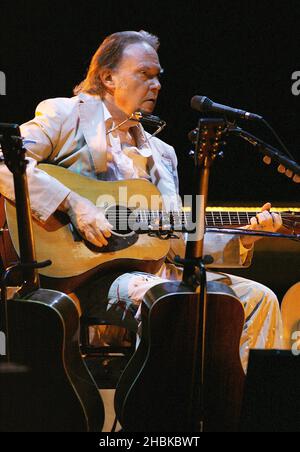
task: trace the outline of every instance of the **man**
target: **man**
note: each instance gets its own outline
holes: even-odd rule
[[[159,80],[161,68],[157,53],[159,43],[158,38],[144,31],[136,32],[119,32],[107,37],[93,56],[86,79],[75,89],[75,97],[51,99],[42,102],[37,108],[35,118],[22,126],[21,131],[30,162],[27,170],[33,216],[44,223],[55,210],[66,212],[84,239],[99,247],[107,246],[110,237],[112,225],[107,221],[102,210],[86,199],[71,191],[58,181],[36,168],[37,162],[45,161],[67,167],[72,171],[102,180],[115,180],[135,178],[145,178],[154,182],[164,196],[175,196],[178,192],[177,163],[174,149],[157,138],[151,138],[136,121],[129,119],[134,112],[141,110],[152,114],[161,86]],[[124,320],[124,325],[134,329],[137,323],[134,317],[146,290],[167,279],[179,279],[182,272],[173,265],[164,264],[157,276],[136,272],[111,276],[78,290],[77,294],[84,309],[93,309],[108,297],[108,317]],[[228,276],[229,282],[244,306],[247,323],[241,342],[241,356],[245,366],[249,347],[279,347],[281,343],[281,320],[276,296],[267,288],[260,284],[240,278]],[[253,250],[253,242],[258,238],[206,234],[205,253],[214,256],[214,267],[231,267],[249,264]],[[270,204],[265,204],[259,214],[251,219],[250,229],[278,230],[281,224],[280,216],[269,213]],[[9,199],[14,198],[12,178],[3,164],[0,171],[0,192]]]

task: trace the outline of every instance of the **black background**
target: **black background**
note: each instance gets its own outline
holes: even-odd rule
[[[205,95],[218,102],[262,114],[275,128],[297,160],[300,161],[300,130],[299,126],[300,98],[291,94],[292,72],[300,70],[299,47],[300,3],[296,0],[277,1],[271,0],[212,1],[190,0],[172,2],[166,1],[141,1],[88,0],[80,3],[76,1],[12,1],[0,0],[0,29],[1,35],[0,70],[6,73],[7,87],[7,96],[0,96],[0,121],[22,123],[31,118],[38,102],[46,98],[72,95],[72,89],[85,75],[91,56],[105,36],[116,31],[144,29],[158,35],[161,41],[159,54],[161,63],[165,70],[162,80],[162,89],[155,113],[167,121],[168,126],[160,137],[175,147],[179,160],[179,169],[182,193],[190,193],[192,166],[187,157],[190,145],[186,134],[197,125],[198,114],[190,109],[190,99],[194,94]],[[293,183],[286,177],[277,173],[275,165],[267,166],[262,163],[262,157],[247,144],[231,137],[225,149],[225,157],[214,164],[211,176],[209,198],[211,202],[226,201],[261,202],[267,200],[282,203],[296,204],[299,200],[300,186]],[[268,131],[260,125],[253,125],[240,121],[248,130],[272,144],[277,145]]]

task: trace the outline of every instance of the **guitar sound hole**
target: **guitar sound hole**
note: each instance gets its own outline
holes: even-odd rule
[[[124,206],[111,206],[106,210],[105,215],[109,223],[113,225],[113,231],[118,234],[122,235],[126,235],[130,234],[134,232],[136,228],[135,227],[136,218],[132,210]]]

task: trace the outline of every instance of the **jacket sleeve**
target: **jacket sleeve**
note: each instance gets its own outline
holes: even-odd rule
[[[215,268],[225,268],[246,267],[250,265],[251,263],[253,252],[253,246],[248,252],[242,247],[239,235],[234,235],[210,233],[206,233],[204,241],[204,254],[213,256],[214,262],[208,267]]]
[[[59,140],[63,118],[60,112],[59,104],[56,99],[50,99],[40,103],[36,109],[35,118],[21,126],[21,134],[24,139],[24,146],[27,150],[26,157],[28,161],[27,170],[27,177],[29,189],[31,209],[34,216],[40,221],[45,222],[61,203],[70,192],[70,190],[54,178],[43,171],[37,168],[37,163],[48,159]],[[0,191],[3,196],[13,201],[15,200],[13,180],[13,176],[4,163],[0,163]]]

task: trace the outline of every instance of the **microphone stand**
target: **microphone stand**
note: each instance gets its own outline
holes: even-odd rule
[[[213,262],[211,256],[203,256],[203,252],[205,225],[205,213],[207,202],[210,171],[213,161],[219,154],[219,147],[226,123],[223,119],[201,118],[198,124],[197,141],[196,139],[194,158],[194,174],[192,215],[193,223],[197,225],[194,238],[190,235],[186,249],[185,259],[181,259],[177,258],[176,261],[184,265],[183,278],[183,284],[188,286],[195,290],[200,285],[197,310],[198,327],[195,335],[196,345],[195,343],[194,380],[191,397],[192,402],[190,423],[192,431],[202,431],[205,420],[204,389],[204,377],[206,322],[207,301],[206,290],[206,271],[205,264]],[[197,275],[197,269],[199,269],[200,279]]]
[[[282,165],[296,175],[300,177],[300,166],[293,160],[288,158],[278,150],[267,143],[241,128],[234,125],[228,125],[228,133],[231,133],[240,137],[252,145],[260,152],[265,155],[269,157],[276,162]]]
[[[203,257],[203,251],[205,224],[205,212],[207,204],[210,169],[215,158],[220,154],[219,147],[222,135],[231,133],[239,136],[254,146],[257,150],[291,171],[295,175],[300,176],[300,166],[294,161],[288,158],[275,148],[237,126],[223,119],[204,118],[199,120],[198,128],[191,132],[191,139],[195,144],[194,162],[195,166],[195,181],[193,185],[196,189],[193,198],[192,214],[193,218],[193,223],[197,225],[195,240],[188,240],[185,259],[176,261],[184,264],[183,283],[195,289],[200,282],[200,290],[198,308],[199,327],[197,332],[198,342],[197,354],[195,366],[193,394],[192,421],[193,431],[202,430],[205,422],[205,348],[207,303],[206,288],[206,274],[205,263],[212,263],[212,258],[208,256]],[[284,238],[300,240],[300,234],[286,234],[227,228],[207,228],[207,231],[218,233]],[[196,268],[200,271],[200,281],[197,281]],[[201,384],[197,384],[197,377]]]
[[[300,234],[289,234],[274,232],[263,231],[257,230],[250,230],[238,228],[227,228],[223,227],[219,228],[215,227],[208,227],[207,229],[206,227],[206,232],[217,233],[237,235],[242,235],[255,236],[273,238],[283,238],[293,240],[300,240]]]
[[[194,381],[192,392],[191,421],[191,431],[205,430],[205,364],[207,295],[206,280],[206,271],[205,264],[214,262],[211,256],[203,256],[203,252],[205,225],[205,213],[207,204],[210,169],[215,158],[220,155],[219,148],[222,143],[221,139],[223,135],[232,133],[251,143],[256,149],[290,170],[296,175],[300,177],[300,166],[296,163],[268,144],[224,119],[201,118],[198,123],[198,127],[189,134],[191,141],[195,144],[194,161],[194,187],[192,210],[192,219],[196,227],[196,236],[192,238],[191,233],[187,243],[185,259],[176,258],[176,262],[184,265],[183,284],[188,286],[195,290],[200,285],[200,291],[198,299],[197,316],[198,328],[195,335],[197,342],[195,346]],[[207,231],[218,233],[286,238],[300,240],[300,234],[285,234],[241,229],[221,228],[207,228]],[[197,277],[197,268],[199,272]]]

